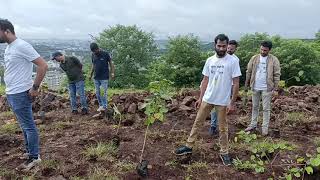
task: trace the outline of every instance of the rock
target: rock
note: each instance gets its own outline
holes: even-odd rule
[[[34,121],[36,125],[43,124],[43,120],[39,119],[38,119],[34,120]]]
[[[145,109],[146,105],[145,103],[139,102],[138,103],[138,110],[140,110],[140,111],[144,109]]]
[[[196,118],[197,114],[191,114],[189,117],[189,118],[194,120]]]
[[[49,178],[49,180],[66,180],[66,178],[65,178],[61,175],[57,176],[54,176]]]
[[[191,111],[192,109],[192,108],[185,105],[181,105],[179,108],[179,110],[186,111]]]
[[[125,109],[123,104],[118,104],[117,107],[120,113],[123,113]]]
[[[297,105],[298,103],[298,107],[303,108],[303,109],[307,107],[307,105],[303,102],[298,102]]]
[[[319,117],[320,117],[320,109],[319,107],[316,113],[316,116]]]
[[[103,119],[104,116],[102,112],[100,112],[96,114],[91,117],[98,120],[99,119]]]
[[[313,102],[313,99],[311,97],[307,97],[304,99],[306,103],[307,101],[309,103]]]
[[[126,95],[122,95],[118,98],[121,100],[124,100],[128,97]]]
[[[195,98],[191,96],[188,96],[184,98],[182,103],[180,104],[188,106],[194,101],[195,101]]]
[[[138,106],[134,103],[130,104],[130,105],[128,109],[128,113],[132,113],[132,114],[136,113],[137,107]]]
[[[174,105],[170,104],[172,105],[167,106],[168,110],[168,112],[173,112],[178,110],[179,109],[178,105]]]
[[[172,105],[176,106],[179,105],[178,100],[176,99],[172,99]]]

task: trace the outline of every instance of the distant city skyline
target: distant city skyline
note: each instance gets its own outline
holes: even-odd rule
[[[202,40],[209,41],[218,33],[226,33],[231,39],[238,39],[246,33],[265,32],[271,35],[279,35],[285,38],[302,38],[311,39],[320,28],[318,17],[320,16],[320,1],[316,0],[271,0],[267,1],[245,0],[226,0],[222,1],[214,0],[203,0],[199,1],[193,0],[186,1],[180,0],[111,0],[107,1],[99,0],[80,0],[76,2],[69,0],[57,0],[53,1],[45,0],[32,0],[26,1],[20,0],[2,1],[0,8],[1,18],[9,19],[15,25],[17,36],[26,39],[50,39],[54,38],[63,39],[90,39],[89,34],[97,35],[105,29],[116,24],[131,25],[136,25],[145,31],[153,32],[156,39],[167,39],[168,36],[182,35],[191,33],[197,36]]]

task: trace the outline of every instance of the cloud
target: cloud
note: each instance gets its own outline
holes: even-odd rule
[[[262,32],[266,32],[270,34],[279,34],[285,37],[292,38],[312,38],[320,26],[318,18],[320,14],[317,7],[320,7],[320,1],[316,0],[271,0],[267,1],[245,0],[227,0],[223,1],[213,0],[203,0],[199,1],[193,0],[186,1],[180,0],[110,0],[106,1],[102,0],[80,0],[76,2],[69,0],[31,0],[27,1],[19,0],[10,0],[0,5],[1,18],[7,18],[15,24],[17,33],[20,37],[31,38],[49,38],[53,37],[57,38],[88,38],[88,33],[97,34],[107,27],[117,24],[131,25],[136,24],[144,30],[154,32],[157,38],[163,38],[172,35],[192,33],[206,40],[210,39],[218,33],[222,32],[227,34],[233,38],[239,38],[243,33]]]

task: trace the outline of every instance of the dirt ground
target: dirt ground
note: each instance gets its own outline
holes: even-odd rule
[[[94,147],[101,143],[107,144],[111,143],[117,129],[116,122],[112,117],[92,118],[98,106],[94,95],[87,96],[90,106],[90,115],[72,115],[70,112],[68,99],[61,97],[49,92],[42,95],[34,104],[35,116],[41,107],[44,107],[46,119],[38,124],[41,142],[41,153],[42,165],[30,172],[18,172],[13,169],[24,161],[20,158],[23,152],[23,136],[19,129],[11,133],[0,133],[0,179],[22,179],[27,177],[37,179],[100,179],[100,177],[108,177],[105,179],[141,179],[135,168],[138,162],[143,143],[144,135],[146,127],[143,122],[145,118],[143,111],[140,107],[148,93],[114,95],[110,104],[115,103],[123,116],[121,127],[119,131],[120,143],[114,153],[106,158],[92,157],[86,156],[85,151],[90,146]],[[164,123],[156,123],[150,127],[143,159],[149,160],[149,175],[147,179],[233,179],[241,180],[277,178],[283,174],[283,160],[294,160],[296,155],[303,156],[307,153],[315,153],[316,145],[315,139],[320,138],[320,120],[319,116],[320,88],[307,86],[305,87],[293,87],[279,96],[273,99],[273,106],[269,138],[276,141],[283,140],[294,144],[296,148],[292,151],[279,153],[273,160],[272,165],[267,165],[265,173],[257,174],[251,171],[241,171],[232,166],[223,166],[219,157],[218,136],[210,136],[208,132],[209,126],[209,120],[205,121],[192,156],[188,157],[177,157],[172,153],[178,146],[184,144],[190,132],[196,113],[194,106],[198,93],[197,91],[188,90],[181,92],[168,103],[169,112]],[[230,153],[233,158],[250,159],[250,152],[233,141],[236,133],[245,128],[250,121],[251,113],[251,101],[245,106],[239,97],[237,104],[238,109],[236,113],[228,116],[230,148]],[[13,115],[5,112],[9,110],[4,97],[0,97],[0,108],[1,112],[0,126],[12,123]],[[302,115],[297,121],[288,118],[290,113],[294,115]],[[304,179],[320,179],[319,173],[312,176],[305,176]],[[266,138],[260,136],[258,131],[258,139]]]

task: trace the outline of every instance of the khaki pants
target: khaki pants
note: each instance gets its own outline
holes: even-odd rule
[[[252,119],[250,124],[249,127],[257,127],[257,123],[259,114],[260,101],[262,98],[263,116],[263,121],[262,128],[263,132],[267,133],[268,132],[269,122],[270,120],[271,106],[272,92],[262,91],[253,91],[252,100]]]
[[[220,153],[223,154],[228,154],[229,145],[228,144],[228,125],[226,117],[226,106],[221,106],[209,104],[205,102],[202,102],[200,108],[198,112],[195,120],[190,134],[186,145],[187,146],[191,148],[193,147],[196,139],[198,135],[199,128],[203,125],[203,123],[208,115],[209,115],[211,111],[215,106],[218,117],[219,129],[219,135]]]

